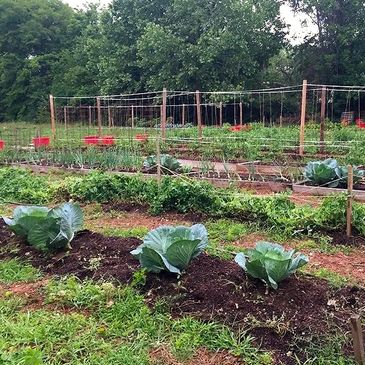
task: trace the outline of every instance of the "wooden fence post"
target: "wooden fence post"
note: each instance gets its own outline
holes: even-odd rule
[[[90,106],[88,107],[89,113],[89,126],[91,129],[92,123],[92,107]]]
[[[166,138],[166,128],[167,110],[167,90],[165,87],[163,90],[162,96],[162,100],[161,119],[161,131],[162,139],[165,140]]]
[[[321,105],[320,124],[320,153],[324,153],[324,135],[325,123],[326,103],[326,88],[324,87],[322,87],[321,96]]]
[[[182,104],[182,124],[184,127],[185,123],[185,104]]]
[[[198,136],[200,140],[202,137],[202,128],[201,111],[201,106],[200,95],[200,91],[197,90],[196,93],[196,110],[197,116],[198,132]]]
[[[220,117],[219,116],[220,123],[220,127],[224,126],[223,125],[223,104],[221,101],[219,107],[220,111],[219,115]]]
[[[97,104],[97,112],[98,130],[98,134],[100,138],[102,134],[102,117],[101,106],[101,102],[100,97],[98,97],[96,98]]]
[[[355,359],[356,363],[360,365],[365,365],[365,355],[364,346],[363,335],[360,317],[359,315],[352,315],[350,319],[351,331],[353,340],[353,344]]]
[[[111,108],[110,106],[107,107],[108,115],[108,127],[111,128],[112,124]]]
[[[160,139],[158,135],[156,138],[156,158],[157,168],[158,182],[160,185],[161,181],[161,161],[160,144]]]
[[[65,105],[63,109],[64,117],[64,126],[66,130],[67,128],[67,108]]]
[[[301,111],[301,115],[300,134],[299,151],[299,155],[302,156],[304,155],[304,143],[305,129],[306,109],[307,86],[307,80],[303,80],[302,92],[302,96]]]
[[[239,108],[240,116],[239,114],[240,125],[242,128],[243,122],[243,104],[241,101],[239,104]]]
[[[352,233],[352,206],[353,198],[352,194],[353,188],[353,169],[352,165],[348,165],[348,185],[347,190],[348,194],[347,201],[347,216],[346,220],[347,224],[346,227],[346,231],[347,237],[351,237]]]
[[[56,138],[56,133],[55,116],[54,99],[55,98],[51,95],[49,95],[50,111],[51,127],[52,133],[52,137],[54,141]]]

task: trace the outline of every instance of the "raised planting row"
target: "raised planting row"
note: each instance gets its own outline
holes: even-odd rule
[[[70,175],[56,175],[51,173],[47,175],[38,175],[24,169],[2,168],[0,172],[0,196],[3,201],[10,202],[37,204],[65,201],[70,199],[81,202],[126,202],[134,204],[147,206],[152,214],[160,214],[168,211],[200,213],[212,217],[219,217],[236,218],[240,220],[251,221],[272,229],[279,228],[289,235],[300,234],[309,234],[323,230],[328,231],[345,230],[346,224],[346,195],[336,195],[327,197],[316,207],[309,205],[297,205],[290,200],[290,194],[277,194],[269,196],[257,196],[232,188],[227,190],[216,188],[207,183],[193,180],[164,177],[160,185],[156,180],[99,172],[91,173],[86,176]],[[353,219],[352,223],[356,233],[365,236],[365,206],[354,201],[353,208]]]
[[[260,242],[255,247],[238,254],[235,260],[226,261],[203,253],[208,244],[208,234],[203,225],[199,224],[189,227],[163,226],[149,232],[143,239],[107,237],[96,233],[82,230],[82,212],[77,205],[67,203],[52,209],[44,207],[18,207],[13,213],[13,219],[5,219],[9,226],[0,225],[0,260],[23,259],[49,275],[66,275],[73,274],[82,279],[88,278],[117,280],[122,285],[128,283],[138,288],[145,296],[145,301],[152,307],[161,305],[161,299],[168,307],[168,311],[175,317],[191,315],[201,320],[222,322],[241,334],[241,341],[253,335],[255,344],[272,353],[269,357],[257,359],[248,364],[302,364],[313,360],[313,348],[317,348],[316,356],[320,355],[330,338],[337,337],[337,343],[332,342],[330,351],[321,357],[326,364],[352,364],[351,343],[348,333],[348,319],[351,314],[361,312],[365,305],[365,291],[356,287],[333,288],[325,281],[301,274],[290,276],[297,268],[309,261],[307,257],[292,251],[286,251],[279,245]],[[72,302],[73,293],[78,284],[71,277],[52,289],[50,301]],[[114,311],[113,284],[103,285],[108,291],[108,311]],[[134,316],[136,308],[129,308],[128,316]],[[16,238],[10,233],[10,229],[17,234]],[[90,300],[97,295],[95,289]],[[49,235],[38,235],[46,231]],[[105,323],[105,334],[109,331]],[[33,229],[38,233],[33,237]]]

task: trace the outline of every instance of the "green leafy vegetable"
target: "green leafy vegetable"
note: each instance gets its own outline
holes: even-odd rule
[[[175,226],[162,226],[149,232],[145,237],[142,244],[136,249],[131,252],[140,262],[142,267],[151,272],[159,273],[161,271],[167,271],[179,274],[188,266],[192,259],[198,256],[206,247],[208,243],[208,236],[206,228],[202,224],[198,224],[191,227]]]
[[[347,186],[348,171],[347,167],[341,166],[338,163],[335,159],[327,159],[323,161],[313,161],[308,163],[304,170],[304,176],[308,181],[314,185],[330,187],[330,188],[343,187]],[[361,180],[364,175],[364,171],[354,168],[353,172],[355,184]]]
[[[50,209],[46,207],[28,206],[20,206],[15,209],[13,215],[13,219],[3,217],[4,221],[14,233],[26,239],[29,244],[43,251],[52,251],[58,249],[64,248],[69,246],[75,235],[75,233],[82,229],[83,223],[83,212],[79,206],[71,203],[65,203],[60,206]]]
[[[258,278],[274,289],[278,289],[278,283],[293,274],[296,270],[309,262],[308,257],[302,254],[296,254],[296,250],[285,251],[284,247],[278,244],[262,241],[257,243],[255,249],[251,249],[247,250],[246,254],[240,253],[236,255],[235,260],[248,274],[254,278]]]
[[[170,155],[166,154],[162,154],[160,157],[160,163],[162,168],[168,171],[176,171],[180,169],[181,169],[181,165],[179,161],[175,158]],[[147,157],[143,164],[144,167],[149,169],[153,168],[158,165],[157,164],[157,157],[154,155],[152,155]]]

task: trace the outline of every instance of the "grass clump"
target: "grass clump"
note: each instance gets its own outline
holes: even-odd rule
[[[0,283],[9,284],[19,282],[31,282],[36,280],[40,278],[41,274],[38,270],[29,264],[22,262],[17,259],[8,259],[6,260],[0,261]]]

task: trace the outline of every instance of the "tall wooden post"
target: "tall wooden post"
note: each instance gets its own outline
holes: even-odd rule
[[[219,116],[220,127],[224,126],[223,125],[223,104],[221,101],[219,107],[220,111]]]
[[[360,317],[359,315],[352,315],[350,319],[351,330],[353,341],[354,354],[355,360],[358,365],[364,365],[365,363],[365,356],[364,343],[363,334]]]
[[[64,126],[66,130],[67,128],[67,108],[65,105],[63,109],[64,115]]]
[[[50,111],[51,128],[52,132],[52,137],[54,141],[56,138],[56,133],[55,116],[54,99],[55,98],[51,95],[49,95]]]
[[[182,124],[184,127],[185,123],[185,104],[183,104],[182,107]]]
[[[351,237],[352,233],[352,206],[353,198],[352,194],[353,188],[353,169],[352,165],[348,165],[348,184],[347,191],[348,195],[347,199],[347,203],[346,230],[347,237]]]
[[[321,98],[321,104],[320,123],[320,153],[324,153],[324,135],[325,123],[326,103],[326,88],[324,87],[322,87]]]
[[[161,129],[162,139],[165,140],[166,138],[166,128],[167,110],[167,91],[165,87],[163,90],[162,96],[162,100],[161,119]]]
[[[240,126],[244,125],[243,124],[243,105],[241,101],[239,104],[239,110],[240,116],[239,114]]]
[[[99,138],[102,134],[102,119],[101,104],[100,97],[98,97],[96,98],[97,104],[97,114],[98,128],[98,132]]]
[[[131,126],[133,130],[135,128],[134,121],[134,107],[132,104],[131,109]]]
[[[112,124],[111,109],[111,107],[109,106],[107,107],[108,115],[108,127],[111,128]]]
[[[201,111],[201,106],[200,91],[197,90],[196,93],[196,110],[197,116],[198,132],[198,136],[200,140],[202,137],[202,128]]]
[[[158,135],[156,138],[156,159],[157,167],[158,183],[161,184],[161,160],[160,143],[160,138]]]
[[[307,86],[307,80],[303,80],[302,93],[301,113],[300,135],[299,148],[299,155],[302,156],[304,155],[304,143],[305,129],[306,109]]]
[[[88,108],[89,113],[88,117],[89,115],[89,126],[91,129],[92,123],[92,108],[90,105]]]

